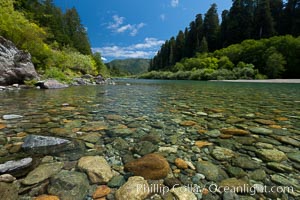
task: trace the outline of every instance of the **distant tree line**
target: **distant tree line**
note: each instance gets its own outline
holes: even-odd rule
[[[189,58],[197,56],[197,54],[203,54],[227,47],[233,44],[237,44],[248,39],[258,39],[269,38],[273,36],[287,35],[288,34],[296,37],[300,35],[300,0],[289,0],[285,2],[282,0],[233,0],[232,7],[228,10],[222,11],[222,21],[220,24],[217,9],[217,5],[213,3],[204,16],[201,14],[196,15],[196,17],[184,31],[180,30],[177,36],[166,41],[156,55],[151,61],[150,66],[150,71],[155,70],[167,70],[176,71],[175,64],[181,61],[185,58]],[[248,63],[254,64],[250,59]],[[289,62],[286,67],[291,67]],[[277,52],[276,48],[271,51]]]

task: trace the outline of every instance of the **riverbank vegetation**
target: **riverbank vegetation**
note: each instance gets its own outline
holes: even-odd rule
[[[263,78],[300,78],[300,59],[298,58],[300,54],[300,23],[300,1],[289,0],[284,3],[282,0],[261,0],[257,1],[245,0],[234,0],[231,9],[222,11],[222,21],[220,24],[217,9],[217,5],[214,3],[204,16],[199,13],[196,17],[184,31],[179,31],[178,35],[166,41],[156,55],[151,61],[149,73],[142,75],[142,78],[160,78],[205,80],[210,79],[237,79],[242,78],[246,79]]]
[[[32,56],[32,60],[35,66],[36,70],[47,78],[56,78],[67,82],[71,77],[83,74],[88,74],[108,76],[109,72],[101,59],[101,55],[98,53],[92,54],[90,45],[85,27],[81,23],[80,17],[75,8],[68,9],[64,12],[59,8],[55,6],[52,0],[39,1],[37,0],[20,0],[16,1],[12,0],[0,0],[0,34],[15,43],[17,47],[29,52]]]

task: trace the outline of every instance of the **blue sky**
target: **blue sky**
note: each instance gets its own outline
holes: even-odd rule
[[[115,59],[136,58],[149,58],[153,57],[163,43],[172,36],[176,36],[179,30],[184,30],[195,17],[199,13],[205,14],[212,3],[218,4],[218,12],[220,16],[223,10],[231,7],[231,0],[126,0],[54,0],[55,4],[63,9],[75,7],[79,13],[83,24],[87,29],[88,34],[93,51],[100,52],[103,58],[108,61]]]

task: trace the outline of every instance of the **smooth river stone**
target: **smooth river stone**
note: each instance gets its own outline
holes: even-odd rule
[[[218,166],[213,164],[213,163],[206,161],[200,161],[196,163],[196,170],[197,172],[202,174],[205,175],[206,179],[210,181],[219,181],[225,178],[227,178],[223,172]]]
[[[3,200],[14,200],[19,199],[18,196],[19,184],[15,183],[10,183],[0,182],[0,199]]]
[[[273,131],[272,130],[260,127],[253,127],[249,129],[252,133],[264,135],[269,135],[273,133]]]
[[[175,196],[174,199],[183,200],[197,200],[197,198],[194,193],[190,190],[188,190],[184,185],[183,187],[179,187],[175,188],[175,187],[170,190],[171,193]]]
[[[14,119],[23,118],[23,116],[22,115],[10,114],[8,115],[3,115],[3,119],[6,120],[10,120]]]
[[[45,154],[50,153],[58,152],[62,150],[61,148],[70,143],[70,141],[68,140],[54,137],[46,136],[32,135],[30,135],[26,137],[22,146],[22,148],[26,151],[30,152],[43,153]]]
[[[241,156],[234,158],[232,161],[233,165],[241,168],[244,169],[252,170],[260,168],[260,163],[259,163],[255,161],[250,159],[250,158],[242,156]]]
[[[87,177],[86,174],[74,171],[69,171],[63,170],[51,178],[50,183],[48,187],[48,193],[54,195],[58,196],[62,200],[80,200],[85,199],[86,196],[88,192],[89,186],[89,182]]]
[[[290,166],[285,165],[280,163],[272,162],[268,163],[267,162],[267,166],[268,168],[278,172],[284,172],[282,173],[290,172],[294,171],[292,167]]]
[[[296,188],[294,189],[300,189],[299,180],[294,179],[290,177],[285,177],[284,175],[278,174],[273,174],[275,175],[271,175],[271,180],[276,183],[284,186],[292,186]]]
[[[299,141],[287,136],[274,136],[274,138],[283,143],[288,144],[289,144],[296,147],[300,147],[300,141]]]
[[[115,194],[115,199],[118,200],[141,200],[146,199],[146,197],[150,194],[150,190],[147,189],[150,188],[148,183],[147,182],[143,177],[137,176],[132,176],[134,177],[130,177],[127,182],[118,189]]]
[[[40,165],[28,174],[24,180],[21,182],[25,185],[31,185],[42,182],[43,181],[56,174],[60,172],[64,165],[64,163],[60,162],[55,162],[53,163],[48,163]]]
[[[214,148],[212,152],[212,156],[216,159],[220,161],[223,161],[228,160],[235,156],[235,153],[231,150],[226,148],[218,147],[218,146]]]
[[[8,161],[3,164],[0,164],[0,174],[13,172],[14,171],[20,170],[30,166],[32,163],[32,158],[25,158],[20,160],[14,161]]]
[[[288,153],[287,155],[290,160],[300,163],[300,152],[298,151],[299,152]]]
[[[156,180],[165,178],[168,174],[170,170],[170,167],[168,161],[162,156],[161,155],[152,153],[153,154],[148,154],[138,159],[132,161],[125,164],[125,171],[133,172],[135,176],[141,176],[145,178],[146,179]]]
[[[287,160],[287,156],[283,152],[276,149],[260,149],[262,150],[257,150],[256,153],[261,159],[265,161],[276,162],[280,162],[286,160]]]
[[[83,171],[87,173],[91,182],[94,183],[107,183],[113,176],[113,174],[110,166],[107,162],[104,157],[100,156],[87,156],[80,158],[80,160],[78,162],[78,168]]]
[[[249,135],[250,133],[249,131],[241,129],[231,128],[226,128],[228,129],[223,129],[220,131],[224,134],[233,135],[238,135],[242,136],[245,135]]]

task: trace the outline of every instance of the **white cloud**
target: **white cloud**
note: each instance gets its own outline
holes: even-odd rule
[[[122,25],[125,18],[123,17],[119,17],[118,15],[114,15],[113,18],[114,22],[110,22],[108,27],[106,28],[111,29],[116,29],[121,25]]]
[[[179,4],[179,0],[171,0],[171,6],[173,7],[177,7]]]
[[[146,24],[142,22],[143,23],[135,24],[124,24],[125,17],[121,17],[117,15],[114,15],[113,18],[113,22],[110,22],[108,26],[106,27],[111,30],[113,31],[111,32],[119,33],[130,32],[128,33],[132,36],[136,36],[139,30],[145,26]]]
[[[122,26],[117,28],[116,31],[116,32],[121,33],[125,32],[125,31],[133,29],[131,28],[133,27],[129,24]]]
[[[145,38],[145,39],[143,43],[139,43],[127,46],[124,47],[115,45],[111,46],[102,47],[96,48],[92,48],[93,52],[100,52],[102,56],[109,58],[117,59],[128,58],[149,58],[155,55],[157,51],[157,50],[164,42],[163,40],[159,40],[155,38]]]
[[[165,22],[166,16],[165,14],[161,14],[160,17],[160,18],[163,22],[164,20]]]
[[[131,30],[130,35],[133,36],[137,35],[138,31],[146,25],[145,23],[140,23],[136,25],[131,25],[131,29],[129,30]]]

